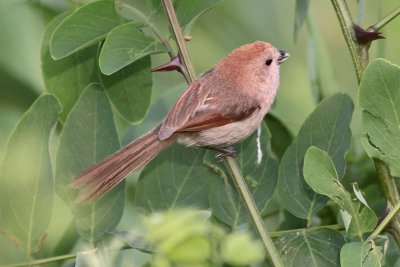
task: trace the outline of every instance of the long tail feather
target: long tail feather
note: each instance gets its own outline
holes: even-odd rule
[[[80,202],[89,202],[97,199],[110,190],[123,180],[125,176],[144,167],[147,163],[153,159],[164,149],[177,139],[175,135],[165,140],[160,141],[157,136],[155,129],[137,139],[131,143],[86,170],[77,176],[70,185],[72,187],[82,189],[77,200]]]

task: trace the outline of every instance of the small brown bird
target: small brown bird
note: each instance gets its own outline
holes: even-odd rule
[[[191,84],[174,105],[162,123],[157,127],[78,175],[71,184],[72,187],[82,189],[78,199],[84,202],[95,200],[100,197],[118,184],[130,173],[140,169],[153,159],[164,149],[175,141],[190,146],[211,148],[226,154],[231,154],[235,152],[228,147],[246,138],[258,128],[264,116],[269,110],[274,100],[279,84],[279,74],[280,64],[289,57],[289,53],[277,49],[270,44],[262,41],[258,41],[240,47],[234,50],[221,60],[210,70],[201,75],[196,81]]]

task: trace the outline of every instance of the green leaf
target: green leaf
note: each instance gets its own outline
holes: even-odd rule
[[[109,102],[103,88],[99,85],[95,84],[91,84],[85,90],[67,118],[60,136],[59,145],[56,157],[56,170],[55,172],[57,193],[70,205],[76,218],[78,231],[82,237],[91,243],[95,242],[103,237],[107,231],[115,227],[121,218],[124,204],[124,185],[122,184],[113,189],[96,202],[84,205],[76,202],[77,190],[67,187],[74,177],[88,167],[99,161],[116,150],[120,147],[117,133],[114,124],[114,120]]]
[[[270,131],[272,136],[271,139],[271,146],[273,151],[277,156],[280,160],[281,159],[284,153],[289,146],[292,142],[293,140],[293,136],[289,129],[283,123],[279,118],[275,116],[270,113],[268,113],[264,118],[265,123],[267,124],[268,128]]]
[[[134,22],[121,25],[113,29],[108,35],[105,41],[100,54],[99,61],[100,70],[101,70],[103,74],[109,75],[114,73],[126,66],[146,56],[159,53],[167,52],[167,50],[158,42],[153,38],[146,36],[138,27]]]
[[[194,206],[200,208],[208,208],[208,195],[214,183],[219,177],[208,167],[203,164],[203,160],[206,150],[185,147],[181,145],[175,144],[164,151],[145,167],[141,173],[136,189],[136,205],[141,208],[146,212],[150,212],[162,210],[169,210],[177,207],[188,206]]]
[[[316,146],[326,151],[332,158],[339,177],[342,178],[345,171],[345,163],[344,156],[350,145],[351,133],[349,127],[353,109],[353,104],[351,98],[344,94],[336,94],[322,101],[310,115],[302,126],[296,139],[289,147],[286,151],[280,163],[278,179],[278,192],[283,205],[294,215],[301,218],[310,219],[313,214],[323,207],[327,200],[325,196],[318,195],[305,183],[303,175],[303,160],[307,149],[311,146]]]
[[[50,54],[50,39],[54,30],[69,13],[65,13],[58,16],[51,21],[46,28],[41,47],[42,72],[45,85],[47,91],[53,93],[58,98],[61,103],[63,108],[60,117],[61,121],[65,121],[68,114],[82,92],[93,79],[95,74],[96,66],[97,47],[89,47],[74,54],[59,60],[54,60]]]
[[[149,18],[145,13],[140,3],[139,5],[135,0],[115,0],[115,8],[119,15],[131,21],[133,21],[139,24],[144,27],[149,25],[148,24],[150,23]],[[157,0],[161,12],[163,9],[162,2]]]
[[[51,54],[54,59],[60,59],[94,44],[105,38],[110,31],[117,26],[125,22],[125,20],[116,13],[114,6],[114,1],[106,0],[90,3],[78,9],[73,13],[62,21],[55,29],[50,42],[50,50]]]
[[[295,267],[299,266],[316,267],[335,267],[340,266],[339,256],[340,250],[344,243],[344,239],[340,232],[328,229],[322,229],[313,231],[301,230],[295,233],[289,233],[281,236],[274,242],[285,267]]]
[[[223,0],[173,0],[174,7],[177,15],[180,26],[184,30],[185,34],[190,34],[191,29],[197,19],[203,14],[214,7],[223,2]],[[163,6],[161,1],[149,0],[146,1],[147,9],[150,9],[149,15],[144,14],[135,4],[132,0],[116,0],[115,2],[116,10],[124,17],[133,21],[141,23],[145,25],[151,23],[151,21],[158,17],[159,14],[163,12]]]
[[[380,159],[389,165],[390,172],[394,176],[400,177],[400,79],[400,67],[382,59],[377,59],[370,63],[366,70],[360,83],[358,99],[360,108],[363,110],[362,115],[362,125],[365,138],[363,144],[370,157],[375,157]]]
[[[315,147],[310,147],[307,151],[304,160],[304,177],[308,185],[316,192],[327,196],[334,201],[351,216],[351,223],[346,227],[349,235],[353,236],[357,236],[363,239],[363,234],[373,230],[377,223],[377,218],[374,212],[367,206],[363,205],[361,201],[357,198],[354,200],[340,182],[334,165],[332,160],[326,152]]]
[[[236,159],[249,188],[252,194],[256,205],[260,212],[264,210],[275,189],[278,167],[278,162],[271,149],[271,133],[263,122],[260,133],[257,131],[244,141],[234,146],[237,153]],[[210,152],[204,162],[218,172],[224,179],[217,179],[216,184],[213,188],[210,195],[210,206],[215,217],[226,224],[234,228],[241,224],[249,221],[248,213],[231,179],[227,179],[230,175],[226,167],[221,163],[216,162],[214,156],[216,152]],[[258,136],[261,140],[258,144]]]
[[[152,85],[151,62],[150,57],[145,57],[131,64],[127,67],[110,76],[106,76],[102,75],[102,82],[110,99],[114,106],[121,116],[123,116],[127,121],[136,123],[141,121],[145,116],[149,107],[152,93]]]
[[[378,246],[377,247],[373,241],[369,241],[365,242],[353,242],[345,244],[342,248],[340,254],[340,259],[341,267],[373,267],[382,266],[382,257],[383,259],[382,247]]]
[[[157,0],[146,0],[146,5],[148,10],[151,11],[151,17],[156,17],[156,18],[164,11],[163,9],[163,5],[161,1]]]
[[[21,249],[25,250],[28,256],[37,251],[44,237],[51,219],[54,191],[52,172],[49,149],[50,134],[58,119],[58,114],[60,111],[60,107],[55,97],[50,95],[42,95],[33,103],[31,107],[23,116],[12,133],[9,138],[5,155],[0,174],[0,231],[2,232]]]
[[[295,10],[294,29],[294,40],[297,41],[299,32],[304,23],[307,16],[308,8],[309,4],[309,0],[296,0]]]
[[[185,33],[188,34],[190,33],[191,29],[198,17],[199,17],[207,11],[219,4],[224,0],[193,0],[189,1],[185,0],[175,0],[174,5],[179,22],[182,29],[184,29]]]

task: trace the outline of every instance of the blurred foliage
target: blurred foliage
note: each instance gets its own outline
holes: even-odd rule
[[[118,250],[126,244],[139,250],[118,251],[116,266],[135,263],[140,266],[149,261],[146,249],[149,244],[159,252],[155,258],[160,267],[190,259],[205,267],[218,252],[221,262],[232,265],[247,265],[260,260],[259,248],[246,231],[237,233],[231,230],[247,229],[249,225],[246,213],[223,165],[214,161],[213,153],[174,145],[126,183],[128,198],[124,201],[125,183],[91,206],[74,203],[75,191],[66,186],[77,173],[133,139],[146,132],[159,123],[186,86],[183,76],[174,72],[151,74],[150,69],[169,61],[169,56],[176,50],[160,0],[2,0],[0,4],[0,151],[0,229],[0,264],[5,264],[78,252],[77,264],[84,266],[91,255],[81,252],[96,246],[105,253],[115,242]],[[236,146],[240,165],[258,206],[273,230],[290,230],[304,226],[318,226],[324,222],[353,222],[317,192],[328,196],[342,206],[354,218],[369,212],[382,212],[385,200],[378,183],[370,156],[376,156],[387,162],[393,174],[398,176],[399,170],[399,67],[400,19],[395,19],[381,30],[386,39],[373,42],[370,49],[370,58],[383,57],[395,65],[383,60],[374,61],[367,70],[359,91],[360,109],[357,105],[357,82],[351,59],[330,1],[200,0],[175,0],[174,4],[185,33],[191,58],[198,73],[204,72],[231,50],[243,44],[260,40],[267,41],[292,54],[281,70],[281,84],[276,101],[259,132]],[[350,258],[357,254],[373,267],[385,262],[388,266],[399,261],[398,247],[389,235],[387,242],[351,240],[352,232],[341,232],[334,230],[306,228],[281,235],[275,242],[286,266],[319,266],[360,265]],[[377,1],[347,1],[353,17],[361,27],[366,28],[399,6],[398,0]],[[212,210],[210,218],[190,210],[153,214],[145,224],[139,218],[138,214],[182,207],[189,206]],[[321,190],[320,176],[331,179],[345,179],[327,188],[336,192]],[[141,236],[145,243],[130,242],[125,235],[118,235],[116,230],[125,231],[136,237]],[[306,155],[315,156],[306,162],[304,176],[314,177],[308,188],[303,176],[303,162]],[[361,192],[349,187],[352,182],[358,183],[372,209],[367,206]],[[360,238],[374,226],[376,217],[363,228]],[[306,151],[312,145],[327,151],[322,153]],[[278,163],[281,159],[277,194],[273,195],[278,174]],[[386,95],[379,92],[381,83],[386,83]],[[358,199],[353,203],[348,191],[354,192]],[[362,206],[361,214],[350,211]],[[54,195],[53,174],[58,195]]]

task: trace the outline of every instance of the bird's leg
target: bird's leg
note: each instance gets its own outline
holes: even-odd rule
[[[216,160],[220,162],[221,161],[222,161],[224,157],[229,156],[234,157],[236,156],[236,152],[234,148],[231,146],[229,147],[207,147],[207,148],[218,152],[215,156]]]

